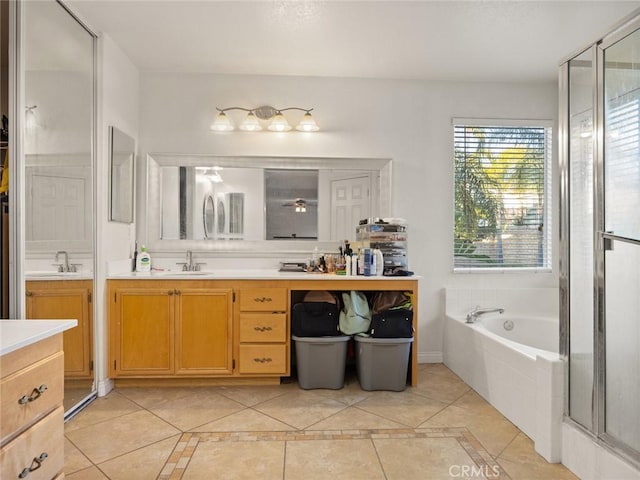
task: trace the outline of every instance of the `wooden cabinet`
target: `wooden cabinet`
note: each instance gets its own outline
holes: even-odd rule
[[[289,293],[287,287],[255,287],[248,283],[240,288],[239,317],[239,325],[238,370],[241,375],[273,375],[284,376],[289,375],[290,369],[289,328],[288,315]]]
[[[53,336],[11,352],[0,357],[0,399],[1,403],[0,424],[0,478],[12,479],[22,478],[50,480],[62,474],[64,463],[64,434],[62,401],[64,384],[63,373],[62,333]]]
[[[147,286],[146,282],[138,282],[139,287],[117,289],[113,292],[110,322],[111,375],[115,377],[126,375],[171,375],[174,371],[174,289],[156,285]]]
[[[187,288],[183,287],[178,289],[175,297],[176,307],[176,374],[181,375],[211,374],[228,375],[233,374],[233,338],[232,334],[233,316],[233,293],[231,289],[225,289]]]
[[[74,319],[78,320],[78,326],[63,333],[64,367],[65,377],[79,379],[92,379],[93,362],[92,307],[92,289],[93,282],[89,280],[32,280],[26,282],[26,318],[31,319]]]
[[[111,303],[109,320],[110,354],[110,372],[112,377],[141,376],[169,377],[174,376],[229,375],[233,372],[232,339],[232,319],[233,293],[231,289],[209,287],[185,281],[136,281],[132,282],[111,282],[109,292]]]
[[[345,291],[352,290],[368,291],[393,290],[412,292],[415,332],[410,361],[410,379],[413,386],[417,385],[418,284],[417,279],[344,277],[328,275],[289,279],[260,280],[218,279],[113,279],[108,281],[109,309],[109,360],[110,376],[125,384],[143,383],[142,379],[149,378],[151,384],[165,378],[178,385],[180,377],[188,379],[182,383],[195,383],[197,379],[203,379],[202,384],[209,382],[267,383],[273,383],[290,374],[290,306],[292,302],[301,301],[305,293],[311,290]]]

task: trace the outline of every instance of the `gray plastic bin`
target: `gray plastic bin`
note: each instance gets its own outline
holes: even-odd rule
[[[350,338],[349,336],[322,337],[303,337],[291,336],[295,343],[298,378],[299,386],[303,389],[340,389],[344,387],[344,381],[347,350],[347,344]]]
[[[355,336],[356,346],[356,362],[358,379],[362,390],[381,390],[402,391],[406,388],[407,374],[411,344],[414,338],[375,338]]]

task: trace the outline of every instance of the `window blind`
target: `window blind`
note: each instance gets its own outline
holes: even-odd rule
[[[640,239],[640,215],[638,215],[638,206],[640,202],[640,134],[640,89],[635,89],[606,103],[605,122],[605,170],[604,174],[605,182],[605,216],[606,230],[628,238]]]
[[[454,124],[455,180],[454,269],[496,268],[550,268],[551,234],[549,209],[551,192],[550,186],[551,128],[546,126],[492,126],[484,124]]]

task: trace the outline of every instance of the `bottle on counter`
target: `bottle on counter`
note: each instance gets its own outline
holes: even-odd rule
[[[376,261],[376,275],[378,276],[382,276],[384,272],[384,257],[382,252],[379,248],[374,250],[374,254]]]
[[[137,269],[137,263],[138,249],[138,245],[137,240],[135,243],[133,255],[132,264],[132,270],[130,271],[135,272]]]
[[[140,255],[139,253],[137,257],[136,272],[151,272],[151,259],[150,255],[147,251],[146,246],[142,245]]]
[[[363,256],[363,264],[364,276],[370,276],[375,275],[375,256],[372,255],[372,248],[365,248]]]
[[[351,276],[357,276],[358,274],[358,257],[356,253],[352,253],[351,258]]]

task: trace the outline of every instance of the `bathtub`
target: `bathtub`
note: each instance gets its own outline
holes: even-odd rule
[[[509,315],[507,309],[504,315],[496,313],[482,315],[472,324],[465,323],[465,315],[446,314],[444,333],[444,363],[521,430],[534,441],[536,451],[550,462],[561,462],[561,430],[563,411],[563,366],[558,354],[559,319],[521,315]]]
[[[558,319],[528,317],[493,314],[489,314],[480,317],[475,324],[476,329],[483,329],[508,341],[516,344],[506,343],[513,348],[521,351],[525,354],[531,356],[541,354],[554,356],[558,354],[559,344],[559,328]]]

